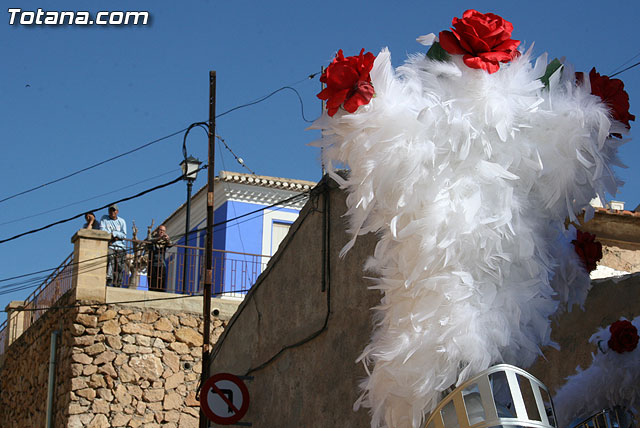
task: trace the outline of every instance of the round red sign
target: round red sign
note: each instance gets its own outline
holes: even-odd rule
[[[228,425],[237,423],[247,412],[249,404],[249,393],[247,388],[243,381],[237,376],[227,373],[219,373],[210,377],[203,386],[200,393],[200,405],[203,412],[212,422],[222,425]]]

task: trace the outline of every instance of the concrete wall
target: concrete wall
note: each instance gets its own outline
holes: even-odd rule
[[[313,195],[268,267],[239,308],[214,350],[214,357],[210,370],[211,374],[222,372],[253,376],[253,380],[247,381],[251,402],[248,413],[242,420],[263,427],[369,427],[370,421],[366,411],[353,412],[352,406],[358,396],[358,380],[366,376],[361,363],[356,365],[355,360],[368,342],[372,329],[370,308],[379,302],[380,293],[368,289],[362,268],[367,257],[373,253],[376,238],[370,235],[359,237],[355,247],[341,260],[337,255],[349,238],[344,231],[345,194],[332,185],[328,208],[324,204],[324,194]],[[622,316],[631,317],[640,314],[640,275],[632,275],[620,280],[596,280],[585,307],[586,313],[576,309],[559,317],[554,325],[553,338],[562,345],[562,350],[547,349],[531,371],[553,390],[563,383],[565,377],[573,373],[578,364],[588,365],[593,348],[586,341],[601,326],[605,326]],[[328,247],[323,250],[323,223],[328,220]],[[329,264],[323,285],[323,266]]]
[[[366,256],[372,253],[375,242],[374,236],[363,236],[345,258],[339,259],[337,255],[348,240],[342,215],[346,210],[343,193],[334,188],[329,194],[329,207],[325,206],[324,195],[316,193],[303,210],[266,270],[249,293],[230,322],[229,331],[225,333],[216,347],[210,373],[224,372],[255,377],[247,383],[252,403],[244,420],[260,427],[367,427],[369,423],[366,411],[353,412],[352,406],[358,396],[357,382],[366,375],[363,366],[354,363],[371,334],[370,308],[380,300],[379,293],[367,289],[367,282],[363,279],[362,268]],[[327,221],[328,241],[323,253],[323,221]],[[323,277],[323,265],[327,271]]]
[[[552,339],[561,345],[561,349],[547,348],[543,349],[545,358],[539,358],[537,362],[529,371],[537,377],[550,388],[552,392],[564,384],[566,377],[575,373],[576,366],[581,365],[584,369],[591,364],[591,353],[596,351],[596,347],[588,343],[588,339],[600,328],[605,327],[623,317],[632,319],[640,314],[640,274],[636,273],[617,278],[609,278],[592,281],[592,286],[584,306],[584,312],[577,307],[571,312],[563,313],[552,325]]]
[[[586,231],[596,235],[598,241],[603,244],[603,258],[599,263],[617,270],[629,272],[636,272],[640,271],[640,213],[625,211],[608,211],[604,209],[598,209],[595,213],[593,218],[581,228]]]

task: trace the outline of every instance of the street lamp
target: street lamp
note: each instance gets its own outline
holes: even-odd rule
[[[187,259],[189,239],[190,223],[190,208],[192,184],[196,179],[201,163],[198,159],[190,155],[183,160],[180,164],[183,174],[183,178],[187,183],[186,217],[185,220],[185,247],[183,265],[183,277],[182,292],[186,291],[185,290],[187,279]]]

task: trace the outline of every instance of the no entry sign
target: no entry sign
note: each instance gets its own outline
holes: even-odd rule
[[[213,422],[222,425],[228,425],[237,423],[247,412],[249,404],[249,395],[247,387],[239,377],[228,373],[218,373],[209,378],[202,387],[200,395],[200,406],[207,418]]]

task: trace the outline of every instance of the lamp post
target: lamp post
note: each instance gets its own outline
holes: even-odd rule
[[[183,177],[187,184],[186,216],[185,221],[185,247],[183,265],[183,277],[182,292],[185,291],[187,279],[187,257],[188,251],[190,224],[190,208],[192,185],[195,180],[196,180],[198,171],[200,167],[201,163],[198,159],[190,155],[190,156],[184,159],[180,164],[183,173]]]

